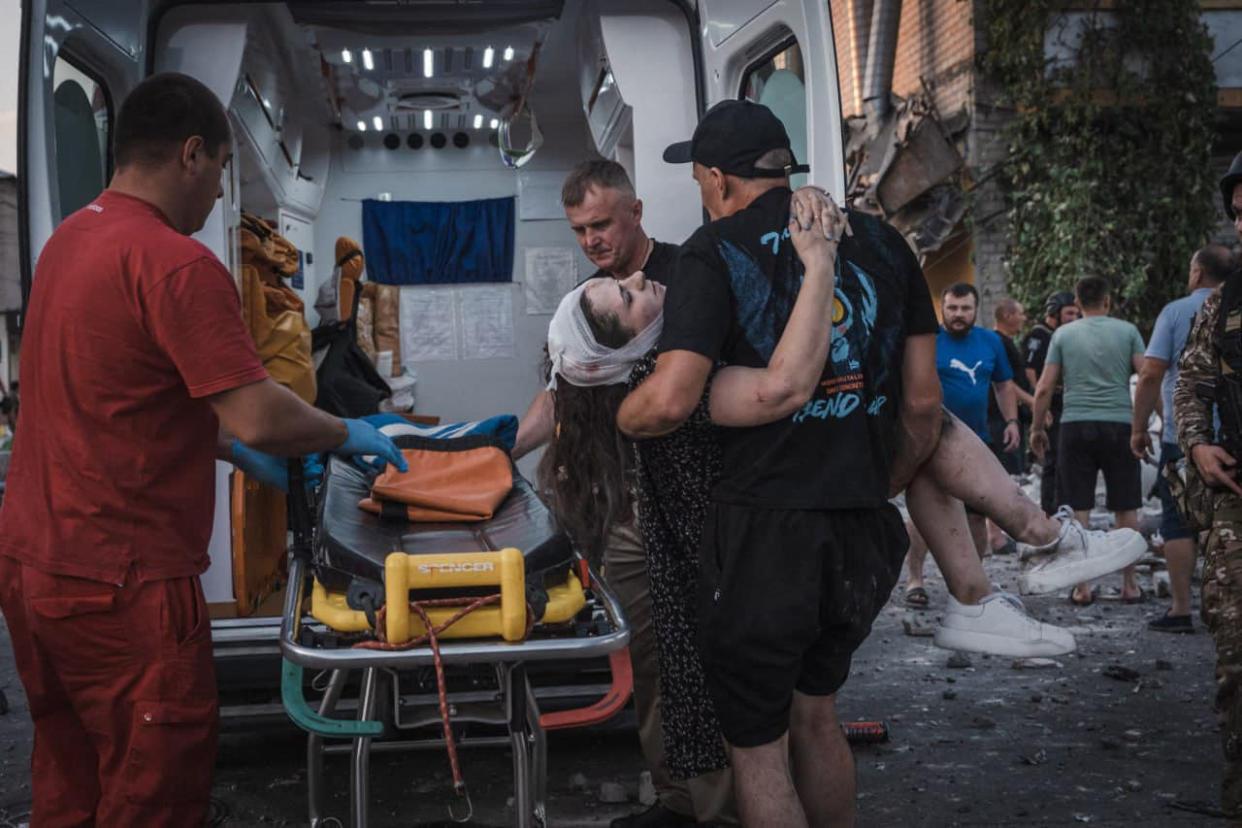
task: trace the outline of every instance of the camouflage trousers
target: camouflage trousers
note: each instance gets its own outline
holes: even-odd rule
[[[1204,570],[1201,597],[1201,618],[1213,636],[1217,652],[1216,675],[1216,708],[1222,719],[1222,736],[1225,765],[1220,804],[1224,810],[1242,812],[1242,499],[1231,493],[1217,493],[1214,498],[1213,518],[1204,550]]]

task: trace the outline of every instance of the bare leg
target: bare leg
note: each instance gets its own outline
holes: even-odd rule
[[[1163,548],[1169,575],[1172,598],[1169,614],[1173,616],[1185,616],[1190,614],[1191,584],[1195,559],[1195,543],[1193,538],[1180,538],[1166,541]]]
[[[1122,599],[1137,599],[1141,594],[1141,588],[1137,585],[1135,567],[1131,565],[1122,570]],[[1138,529],[1138,510],[1122,510],[1116,512],[1116,524],[1120,528]]]
[[[792,708],[790,738],[795,786],[809,825],[815,828],[844,828],[854,825],[856,780],[853,755],[841,729],[835,710],[835,696],[810,696],[795,691]]]
[[[962,604],[975,604],[991,592],[991,587],[977,555],[962,504],[945,493],[925,470],[921,470],[911,482],[906,494],[906,504],[912,520],[921,535],[919,539],[922,550],[918,557],[918,580],[915,584],[915,533],[911,534],[911,550],[907,558],[910,570],[908,585],[922,586],[922,564],[926,551],[930,548],[944,578],[950,594]]]
[[[738,809],[742,824],[748,826],[788,826],[792,828],[806,828],[808,823],[790,771],[789,736],[787,732],[777,740],[757,747],[745,748],[731,746],[730,753],[733,766]]]
[[[910,545],[906,558],[907,576],[906,591],[924,586],[924,568],[928,545],[914,523],[913,511],[908,490],[907,495],[907,507],[911,514],[912,521],[907,523],[907,529],[910,539]]]
[[[982,561],[988,550],[986,519],[983,515],[970,513],[967,513],[968,523],[973,544],[978,559]]]
[[[1034,546],[1042,546],[1056,541],[1060,532],[1060,523],[1042,512],[1039,505],[1027,498],[985,444],[957,418],[947,414],[937,449],[921,469],[930,473],[945,492],[957,498],[972,509],[990,518],[1015,540]]]
[[[989,519],[987,523],[988,543],[990,548],[994,552],[1004,547],[1007,541],[1007,535],[994,522]]]
[[[1076,585],[1073,590],[1071,597],[1076,603],[1083,604],[1090,603],[1092,592],[1090,583],[1083,582]],[[1090,510],[1076,510],[1074,513],[1076,520],[1084,527],[1089,525]]]

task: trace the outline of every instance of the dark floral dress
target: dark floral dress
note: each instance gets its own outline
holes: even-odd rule
[[[697,608],[698,550],[711,490],[720,473],[720,453],[716,428],[710,421],[706,394],[692,415],[678,430],[668,436],[637,442],[636,482],[639,527],[646,552],[660,673],[660,700],[666,763],[675,778],[689,778],[729,766],[712,701],[708,694],[697,642]],[[633,389],[654,371],[655,351],[638,363],[629,380]]]

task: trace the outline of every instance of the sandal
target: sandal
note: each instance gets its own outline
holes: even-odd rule
[[[1068,602],[1075,606],[1082,607],[1090,606],[1094,604],[1099,594],[1098,587],[1090,589],[1089,597],[1085,600],[1078,598],[1076,588],[1071,590],[1068,597]]]
[[[913,608],[927,608],[930,602],[929,596],[926,590],[922,587],[914,587],[907,590],[904,599],[906,606]]]

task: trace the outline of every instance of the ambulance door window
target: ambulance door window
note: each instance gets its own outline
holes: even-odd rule
[[[792,149],[798,163],[808,163],[807,146],[807,110],[805,74],[802,52],[795,39],[791,37],[774,52],[769,54],[750,67],[743,76],[741,98],[766,105],[783,123],[789,135]],[[791,177],[791,183],[794,188],[805,185],[807,174],[798,174]]]
[[[63,56],[58,56],[54,65],[53,84],[55,140],[55,154],[61,219],[90,203],[107,185],[111,166],[110,147],[112,112],[110,96],[104,83],[94,74]]]

